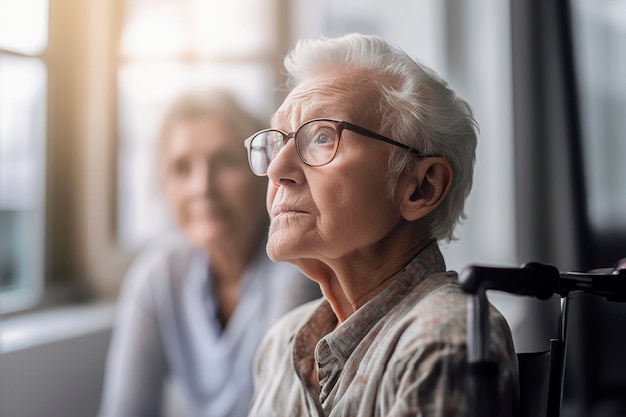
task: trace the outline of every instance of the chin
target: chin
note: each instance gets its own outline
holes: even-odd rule
[[[287,260],[284,257],[284,252],[279,245],[277,245],[273,242],[271,238],[267,241],[266,248],[266,252],[268,256],[272,261],[277,262],[283,262]]]
[[[309,251],[305,251],[302,249],[308,247],[301,234],[286,233],[282,231],[270,231],[266,247],[266,251],[270,259],[276,262],[288,262],[293,263],[305,257]]]
[[[219,246],[220,242],[224,242],[227,237],[227,233],[219,233],[219,231],[213,229],[209,231],[196,231],[187,235],[190,242],[195,246],[206,248],[210,247]]]

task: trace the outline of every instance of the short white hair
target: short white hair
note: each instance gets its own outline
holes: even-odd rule
[[[464,217],[464,203],[471,189],[478,127],[468,104],[456,95],[436,73],[425,65],[412,60],[404,51],[377,37],[359,34],[350,34],[337,38],[324,38],[313,40],[300,40],[285,58],[285,67],[288,73],[288,86],[293,87],[315,72],[321,70],[360,72],[367,74],[380,101],[374,105],[375,115],[380,122],[380,133],[429,155],[442,157],[449,161],[454,171],[452,186],[448,197],[430,216],[430,235],[438,240],[453,240],[455,227]],[[389,163],[389,189],[391,194],[400,175],[412,166],[415,161],[415,155],[394,146]],[[364,109],[353,109],[352,114],[357,114]],[[362,101],[354,101],[361,106]]]

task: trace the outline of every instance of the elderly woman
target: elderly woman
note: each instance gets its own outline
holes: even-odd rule
[[[231,94],[219,90],[186,93],[173,103],[163,121],[159,145],[159,161],[162,188],[183,238],[154,245],[140,255],[128,273],[118,306],[118,316],[110,349],[101,416],[106,417],[153,416],[161,415],[165,382],[171,381],[183,416],[240,417],[247,415],[252,391],[252,366],[254,354],[261,339],[270,325],[293,307],[319,297],[319,288],[290,264],[270,262],[265,251],[268,218],[264,208],[266,180],[255,176],[250,172],[241,140],[259,128],[256,119],[243,110]]]
[[[406,54],[376,37],[354,34],[339,38],[300,42],[284,61],[294,87],[272,119],[272,128],[256,133],[245,141],[253,173],[270,177],[266,204],[271,218],[267,251],[272,260],[292,262],[320,286],[325,297],[294,310],[270,330],[258,353],[255,371],[255,394],[250,417],[279,416],[467,416],[466,382],[466,298],[458,286],[456,272],[447,272],[437,241],[451,239],[471,186],[476,142],[475,124],[467,104],[453,93],[433,72],[410,59]],[[517,400],[517,365],[509,328],[495,308],[492,314],[492,355],[498,360],[501,416],[513,416]]]

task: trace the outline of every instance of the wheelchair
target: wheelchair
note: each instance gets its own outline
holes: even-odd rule
[[[486,290],[495,290],[517,295],[534,297],[546,300],[557,294],[561,299],[558,337],[550,340],[550,349],[544,352],[518,353],[520,398],[519,417],[559,417],[561,413],[567,339],[567,307],[570,294],[581,292],[605,298],[611,301],[626,302],[626,257],[612,269],[595,270],[588,273],[561,272],[553,266],[532,262],[518,268],[507,268],[470,265],[461,271],[459,279],[462,288],[469,295],[467,324],[468,340],[468,385],[471,417],[497,417],[500,405],[494,400],[497,396],[497,363],[489,358],[489,305],[486,295]]]

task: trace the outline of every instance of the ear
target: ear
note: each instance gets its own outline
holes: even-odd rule
[[[407,175],[408,176],[400,204],[400,210],[404,219],[408,221],[414,221],[422,218],[434,211],[446,198],[452,186],[453,174],[453,170],[451,165],[446,159],[439,157],[426,157],[416,163]]]

